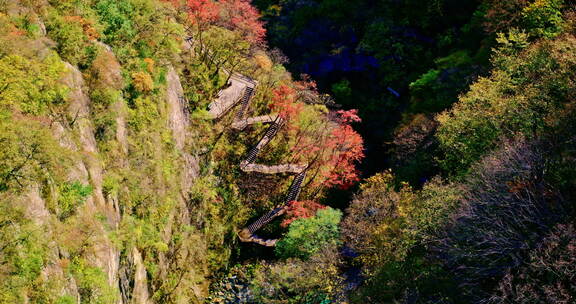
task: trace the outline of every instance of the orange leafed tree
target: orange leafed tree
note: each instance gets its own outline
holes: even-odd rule
[[[282,119],[290,121],[299,115],[303,108],[303,104],[295,101],[296,91],[291,87],[287,85],[283,84],[276,88],[272,92],[272,102],[270,105],[271,110],[277,112]]]

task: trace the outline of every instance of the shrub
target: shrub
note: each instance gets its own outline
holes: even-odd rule
[[[364,273],[371,274],[378,272],[379,268],[389,263],[404,261],[413,249],[423,243],[429,242],[436,232],[442,229],[458,206],[461,192],[457,185],[444,185],[440,179],[435,179],[425,185],[421,191],[415,191],[404,183],[398,191],[394,188],[393,175],[389,172],[384,172],[376,175],[368,179],[360,188],[360,193],[355,195],[351,205],[347,210],[348,215],[344,220],[342,227],[345,243],[353,249],[360,255],[359,259],[363,262]]]
[[[340,293],[343,287],[342,279],[339,275],[340,258],[335,247],[324,247],[323,249],[310,256],[309,260],[305,261],[291,258],[286,260],[273,263],[263,263],[257,266],[251,281],[251,286],[256,302],[261,303],[332,303],[328,300],[332,299]]]
[[[371,177],[360,187],[360,193],[355,195],[350,207],[346,210],[347,214],[342,225],[342,230],[345,243],[358,253],[363,264],[365,273],[372,274],[376,269],[387,261],[402,260],[413,245],[413,239],[408,239],[403,232],[406,220],[398,215],[398,207],[405,202],[413,199],[413,193],[409,187],[405,187],[398,191],[394,190],[393,175],[389,172],[384,172]]]
[[[58,208],[59,206],[58,215],[61,220],[62,220],[74,214],[76,210],[80,205],[84,203],[88,196],[92,194],[92,187],[89,185],[84,185],[77,181],[70,183],[64,183],[59,187],[58,202]]]
[[[410,118],[409,121],[401,125],[395,130],[392,144],[391,153],[396,175],[400,180],[407,181],[412,185],[417,185],[422,183],[423,177],[430,176],[438,170],[434,158],[437,148],[437,141],[434,135],[437,128],[438,124],[432,117],[421,114],[418,114]]]
[[[94,60],[90,69],[92,80],[91,87],[95,87],[101,89],[114,89],[121,90],[124,86],[124,80],[121,73],[121,66],[112,52],[100,48]]]
[[[511,27],[518,26],[522,19],[522,10],[528,5],[528,0],[510,0],[506,1],[494,0],[485,0],[483,6],[486,11],[483,25],[486,31],[490,33],[507,32]]]
[[[282,220],[281,226],[286,227],[296,220],[300,218],[308,218],[314,216],[318,210],[326,208],[326,206],[313,201],[292,201],[288,206],[286,210],[286,214],[283,221]]]
[[[16,200],[5,193],[0,192],[0,238],[0,265],[0,303],[23,303],[27,301],[34,303],[47,303],[42,301],[54,296],[55,291],[48,289],[43,292],[38,291],[48,287],[42,277],[42,271],[45,266],[49,256],[49,239],[43,228],[25,217],[25,213],[19,202],[15,204]]]
[[[132,76],[133,84],[136,90],[141,93],[147,93],[153,90],[154,86],[154,82],[150,74],[149,74],[145,72],[134,72],[136,73],[132,73]]]
[[[329,246],[335,246],[339,244],[339,230],[338,225],[343,214],[339,211],[331,208],[327,208],[318,211],[314,217],[308,218],[301,218],[291,223],[288,233],[277,243],[275,251],[278,256],[282,258],[298,257],[306,259],[320,250],[324,247]]]
[[[69,270],[75,278],[78,285],[78,290],[82,303],[97,304],[115,303],[116,299],[114,288],[109,285],[107,275],[99,268],[88,264],[84,259],[78,258],[74,258],[69,265]]]
[[[38,124],[33,122],[13,120],[3,116],[0,110],[0,141],[2,144],[2,149],[0,149],[0,193],[4,191],[11,190],[17,192],[25,188],[29,185],[30,181],[40,182],[50,179],[54,179],[58,180],[63,174],[63,169],[68,163],[70,152],[60,147],[49,131]]]
[[[104,33],[104,42],[111,45],[116,45],[120,43],[125,43],[132,40],[137,35],[133,25],[132,18],[136,12],[134,6],[132,5],[132,1],[126,0],[114,1],[116,0],[105,0],[103,1],[98,1],[95,7],[97,13],[100,19],[100,21],[104,26],[103,35]]]
[[[50,14],[46,24],[48,36],[58,43],[57,50],[60,56],[66,61],[74,65],[79,65],[83,67],[89,66],[92,59],[95,53],[95,47],[91,45],[90,41],[97,39],[99,35],[93,26],[91,21],[85,19],[79,16],[61,16],[53,10]]]
[[[345,241],[359,256],[363,272],[368,275],[365,283],[352,298],[355,303],[385,303],[399,301],[406,301],[410,298],[418,297],[418,293],[424,293],[426,297],[434,297],[444,293],[449,294],[453,284],[448,275],[439,265],[426,257],[426,247],[432,241],[435,234],[443,229],[458,206],[462,191],[457,185],[445,184],[437,177],[425,185],[421,191],[415,191],[405,185],[397,191],[393,186],[393,176],[388,172],[370,177],[361,187],[361,192],[355,196],[342,226]]]
[[[539,37],[552,38],[558,35],[562,31],[563,27],[562,11],[561,11],[564,0],[537,0],[531,4],[524,8],[522,12],[523,20],[525,26],[530,34],[535,37]]]
[[[169,17],[162,1],[144,0],[105,0],[97,2],[95,9],[100,21],[104,28],[104,36],[103,41],[114,48],[116,54],[121,62],[126,63],[131,59],[135,57],[145,58],[150,57],[156,59],[173,59],[174,54],[180,51],[183,27],[175,22]]]
[[[446,109],[456,101],[459,94],[466,89],[474,79],[478,73],[478,68],[472,65],[472,60],[467,51],[457,51],[445,57],[436,60],[437,68],[430,70],[422,75],[415,81],[410,84],[411,102],[409,112],[414,113],[436,113]]]

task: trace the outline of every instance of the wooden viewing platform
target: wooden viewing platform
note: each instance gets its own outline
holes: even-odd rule
[[[232,74],[225,89],[221,90],[218,94],[218,98],[208,106],[208,112],[213,119],[219,119],[244,98],[247,105],[251,97],[257,86],[258,82],[241,75],[236,74]]]

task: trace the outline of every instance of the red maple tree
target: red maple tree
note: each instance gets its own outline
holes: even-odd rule
[[[255,44],[260,44],[264,43],[266,32],[263,21],[260,20],[261,16],[258,10],[252,6],[249,0],[222,0],[218,2],[222,12],[222,19],[223,25],[232,29],[239,30],[248,41]]]
[[[187,12],[190,22],[197,27],[200,33],[211,25],[218,25],[241,33],[244,39],[253,44],[261,45],[265,43],[266,30],[259,11],[253,6],[249,0],[222,0],[218,1],[210,0],[163,0],[161,1],[172,3],[176,9],[183,10]]]
[[[362,121],[357,114],[357,110],[353,110],[345,111],[341,110],[336,112],[336,120],[339,126],[332,130],[327,145],[333,152],[327,163],[334,169],[325,176],[326,180],[324,183],[327,186],[338,186],[344,189],[348,188],[359,180],[358,171],[355,164],[364,158],[363,138],[352,128],[351,123]]]
[[[219,19],[221,7],[211,0],[187,0],[186,5],[186,9],[191,23],[197,26],[202,29],[215,22]]]
[[[313,94],[317,91],[314,82],[306,80],[292,84],[294,86],[282,85],[273,90],[271,109],[279,114],[281,118],[287,121],[286,129],[290,137],[294,139],[294,144],[291,148],[291,163],[308,163],[310,168],[316,168],[319,177],[317,185],[314,181],[313,186],[323,185],[329,187],[337,186],[344,189],[348,188],[359,180],[359,175],[355,165],[364,157],[363,139],[352,127],[353,123],[361,121],[356,110],[339,111],[328,114],[332,119],[326,122],[319,120],[315,122],[306,121],[302,122],[298,117],[303,113],[304,105],[296,100],[298,93],[302,90],[310,90]]]
[[[317,83],[312,79],[310,75],[306,74],[301,74],[301,80],[295,82],[295,85],[297,89],[302,91],[307,90],[317,93]]]
[[[308,218],[314,216],[318,210],[326,208],[327,207],[323,205],[312,201],[293,201],[289,203],[289,204],[286,210],[286,214],[284,219],[281,224],[282,227],[286,227],[296,220],[300,218]]]

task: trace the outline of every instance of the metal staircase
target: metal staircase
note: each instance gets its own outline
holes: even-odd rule
[[[246,87],[242,98],[240,102],[240,108],[238,112],[236,113],[235,120],[241,120],[243,117],[248,107],[250,101],[254,93],[254,89],[250,87]]]
[[[239,234],[240,240],[244,242],[251,242],[266,246],[275,246],[277,240],[274,239],[270,240],[263,239],[254,234],[254,233],[279,216],[283,215],[291,202],[297,200],[301,190],[301,188],[306,176],[307,167],[293,164],[286,164],[286,168],[297,168],[291,170],[283,168],[273,173],[297,173],[290,187],[283,203],[267,213],[243,229]],[[285,123],[279,115],[272,121],[268,121],[271,125],[256,145],[247,153],[245,158],[240,164],[241,170],[246,171],[249,164],[254,167],[256,159],[261,150],[276,136]],[[250,102],[255,93],[255,82],[246,76],[240,75],[236,75],[245,82],[253,84],[253,86],[246,86],[242,96],[237,102],[232,103],[232,107],[239,103],[240,107],[235,115],[235,122],[244,127],[249,124],[248,120],[255,121],[259,119],[253,118],[243,121],[244,116],[248,108]],[[268,171],[272,167],[277,170],[280,166],[268,166]],[[216,119],[222,116],[216,115]],[[266,167],[263,164],[257,166]]]

